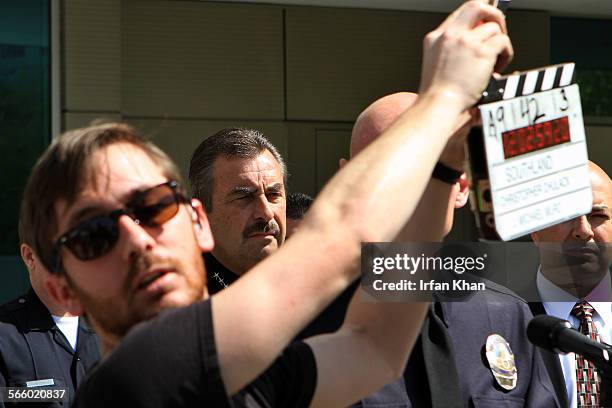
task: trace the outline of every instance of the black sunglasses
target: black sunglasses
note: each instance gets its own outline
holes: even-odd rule
[[[54,272],[59,272],[61,267],[60,252],[63,246],[67,247],[80,261],[89,261],[107,254],[117,243],[119,236],[118,220],[122,215],[126,215],[140,225],[151,227],[159,226],[172,218],[178,213],[180,204],[189,202],[180,191],[176,181],[172,180],[136,193],[123,208],[115,210],[109,213],[93,217],[80,223],[66,232],[55,243],[51,257],[51,263]]]

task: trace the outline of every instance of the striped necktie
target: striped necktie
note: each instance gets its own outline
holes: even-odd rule
[[[585,359],[580,354],[575,354],[576,364],[576,391],[578,406],[580,408],[600,408],[600,388],[601,380],[597,371],[593,363]],[[587,301],[580,301],[573,308],[571,314],[579,319],[580,323],[580,332],[595,341],[600,342],[600,338],[593,320],[594,309]]]

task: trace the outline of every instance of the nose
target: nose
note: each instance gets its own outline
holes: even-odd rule
[[[573,221],[572,230],[571,234],[573,239],[587,242],[593,239],[594,236],[592,228],[587,216],[583,215],[583,216],[578,217]]]
[[[123,259],[127,260],[131,260],[138,255],[151,250],[155,247],[156,242],[146,229],[127,215],[123,215],[118,219],[119,233],[119,243]]]
[[[274,212],[272,211],[272,207],[265,194],[258,195],[256,202],[256,207],[254,217],[255,215],[255,219],[262,219],[266,221],[266,222],[270,220],[274,217]]]

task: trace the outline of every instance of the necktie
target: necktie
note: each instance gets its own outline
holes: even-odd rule
[[[580,355],[576,354],[576,389],[578,408],[600,408],[600,388],[601,380],[595,366],[589,361],[585,359]],[[576,316],[580,322],[580,332],[595,341],[600,341],[599,335],[593,320],[594,309],[587,301],[581,301],[576,304],[572,310],[572,315]]]

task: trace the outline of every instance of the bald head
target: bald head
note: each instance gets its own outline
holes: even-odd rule
[[[593,191],[600,191],[602,196],[608,198],[608,200],[612,199],[612,180],[607,173],[596,164],[590,161],[589,161],[588,165],[591,184]]]
[[[353,157],[362,150],[387,129],[398,119],[401,114],[409,108],[416,102],[418,95],[413,93],[405,92],[401,92],[386,96],[376,101],[366,108],[358,117],[353,128],[351,137],[350,154]]]
[[[459,208],[466,204],[469,190],[466,179],[462,178],[459,182],[454,184],[449,192],[447,184],[438,181],[436,186],[428,187],[411,220],[406,226],[404,232],[408,236],[415,231],[422,231],[423,226],[418,221],[427,220],[427,227],[431,234],[431,240],[439,240],[438,230],[442,236],[447,235],[452,228],[455,208]],[[397,121],[402,114],[416,103],[418,95],[414,93],[402,92],[385,96],[375,101],[362,112],[357,119],[352,131],[350,149],[350,154],[352,158],[363,150]],[[341,159],[340,166],[344,165],[345,160]],[[434,225],[432,220],[435,220],[438,224]]]

